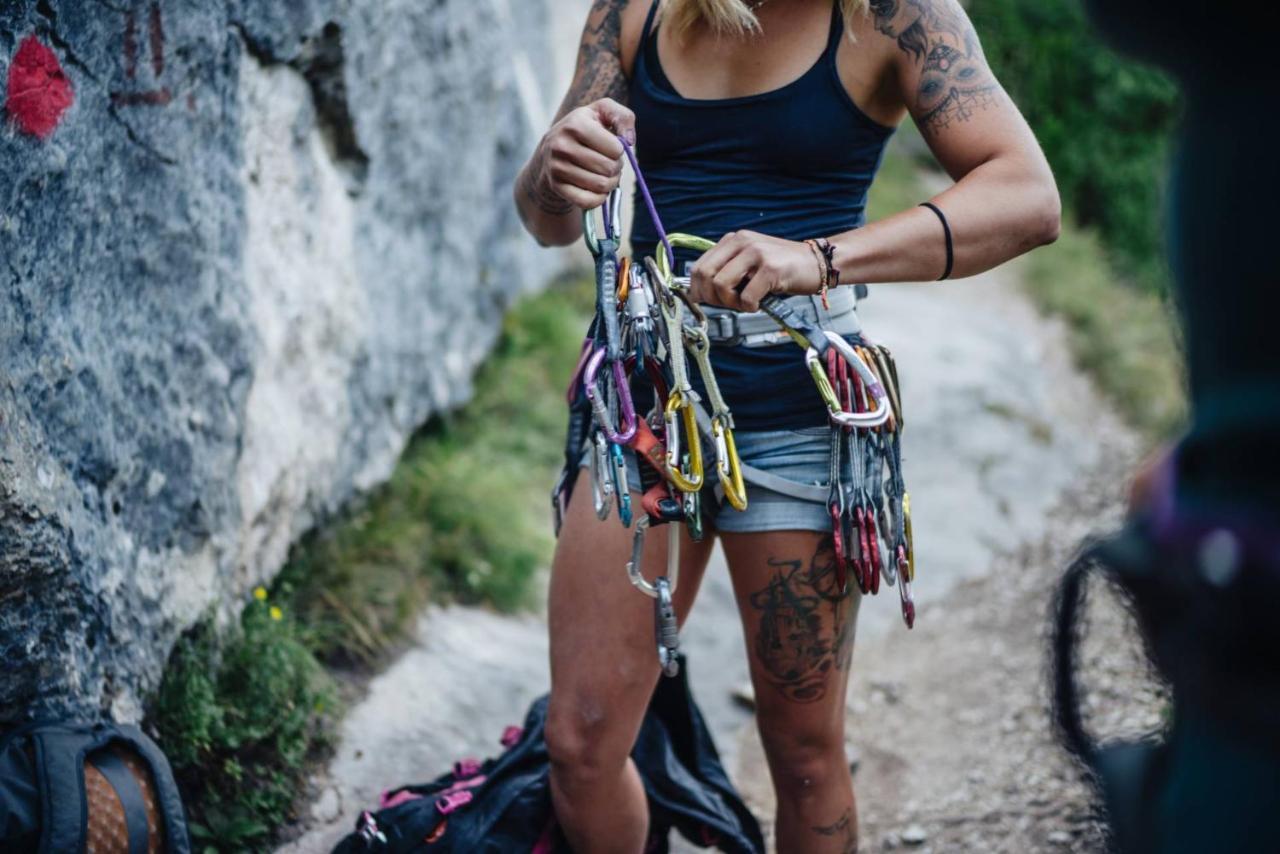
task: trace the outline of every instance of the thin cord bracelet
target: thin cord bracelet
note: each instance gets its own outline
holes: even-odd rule
[[[829,284],[829,272],[824,255],[816,240],[812,239],[808,239],[803,242],[811,249],[817,263],[819,271],[819,292],[822,297],[824,306],[827,306],[827,291]]]
[[[952,232],[947,219],[943,212],[934,204],[930,202],[923,202],[920,206],[929,209],[937,216],[941,223],[944,231],[946,255],[946,263],[944,272],[938,281],[947,280],[952,274],[954,262],[954,253]]]

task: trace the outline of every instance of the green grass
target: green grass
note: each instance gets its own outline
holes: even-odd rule
[[[1107,253],[1098,238],[1091,232],[1066,224],[1057,243],[1034,251],[1026,261],[1026,289],[1043,312],[1062,317],[1069,326],[1072,351],[1079,366],[1092,376],[1100,390],[1114,403],[1121,415],[1150,441],[1168,438],[1184,424],[1186,407],[1182,357],[1170,308],[1161,296],[1147,289],[1134,287],[1121,280],[1107,260]]]
[[[373,662],[401,637],[428,601],[485,602],[505,611],[527,604],[531,578],[548,562],[553,545],[548,493],[561,461],[565,415],[563,389],[578,355],[589,312],[591,291],[581,280],[561,283],[540,295],[524,300],[509,314],[495,352],[476,375],[474,399],[462,410],[433,422],[412,441],[388,483],[344,519],[303,540],[276,585],[306,629],[307,643],[327,663]]]
[[[460,411],[434,421],[412,440],[389,482],[296,547],[270,594],[262,589],[248,605],[236,630],[219,637],[209,620],[178,642],[148,717],[182,784],[198,850],[213,852],[267,851],[277,831],[291,819],[310,763],[326,752],[338,714],[338,687],[325,664],[371,670],[406,636],[425,605],[432,601],[484,602],[508,611],[528,603],[532,579],[549,560],[553,544],[547,494],[561,460],[565,413],[563,390],[577,357],[591,307],[592,289],[580,280],[559,283],[543,294],[522,300],[509,315],[494,353],[476,376],[474,399]]]

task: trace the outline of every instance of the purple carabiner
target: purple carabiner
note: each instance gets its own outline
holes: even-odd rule
[[[617,395],[622,424],[618,429],[610,422],[606,402],[596,389],[599,372],[607,354],[606,347],[600,347],[595,350],[587,364],[583,380],[585,393],[591,404],[595,421],[610,441],[620,445],[626,445],[634,437],[637,427],[637,418],[622,360],[616,360],[611,363],[612,377]]]
[[[566,399],[571,408],[576,400],[578,386],[583,378],[585,366],[592,354],[592,342],[590,338],[586,338],[583,342],[579,358],[576,364],[566,391]]]

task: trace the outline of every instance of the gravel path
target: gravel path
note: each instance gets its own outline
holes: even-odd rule
[[[962,283],[879,287],[864,305],[864,326],[897,353],[904,390],[906,474],[912,496],[919,560],[917,629],[908,633],[901,624],[894,590],[863,604],[849,705],[851,753],[861,756],[857,773],[865,851],[910,845],[933,851],[1096,850],[1098,837],[1075,774],[1051,743],[1042,694],[1043,624],[1052,584],[1078,538],[1115,516],[1124,474],[1137,446],[1070,364],[1061,327],[1039,316],[1017,288],[1017,264]],[[519,720],[529,701],[547,689],[545,626],[537,615],[509,619],[479,609],[446,608],[424,614],[414,647],[369,684],[367,696],[345,719],[335,759],[316,783],[317,795],[307,833],[282,851],[324,851],[387,786],[434,777],[461,755],[493,755],[502,726]],[[770,815],[772,799],[750,712],[732,697],[746,681],[746,660],[726,569],[717,555],[682,641],[691,659],[694,690],[736,780],[762,817]],[[1100,650],[1091,659],[1102,676],[1094,701],[1115,723],[1138,729],[1154,722],[1155,695],[1144,687],[1134,702],[1114,703],[1138,677],[1141,664],[1116,652],[1127,628],[1119,610],[1111,607],[1095,619]]]

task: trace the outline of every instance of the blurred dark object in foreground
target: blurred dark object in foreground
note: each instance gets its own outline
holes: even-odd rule
[[[1124,532],[1089,545],[1064,578],[1060,592],[1054,654],[1058,723],[1068,748],[1095,770],[1101,787],[1116,849],[1125,853],[1280,851],[1280,511],[1280,335],[1274,327],[1280,271],[1276,208],[1280,181],[1275,85],[1279,77],[1263,29],[1244,6],[1233,16],[1188,0],[1087,0],[1095,20],[1121,49],[1169,68],[1178,77],[1187,101],[1171,182],[1168,228],[1171,263],[1188,354],[1192,415],[1190,431],[1169,458]],[[1131,598],[1153,662],[1173,690],[1173,722],[1163,741],[1098,748],[1082,731],[1073,676],[1075,629],[1086,574],[1096,566],[1109,574]]]
[[[1152,489],[1153,502],[1119,534],[1088,544],[1067,572],[1059,591],[1054,639],[1055,710],[1059,732],[1067,748],[1096,772],[1115,849],[1126,854],[1280,851],[1280,638],[1275,608],[1280,601],[1280,530],[1254,527],[1236,517],[1217,519],[1202,513],[1185,514],[1175,509],[1171,458]],[[1085,734],[1075,679],[1078,630],[1088,576],[1093,570],[1107,574],[1131,602],[1154,665],[1173,690],[1172,726],[1164,740],[1099,747]]]

